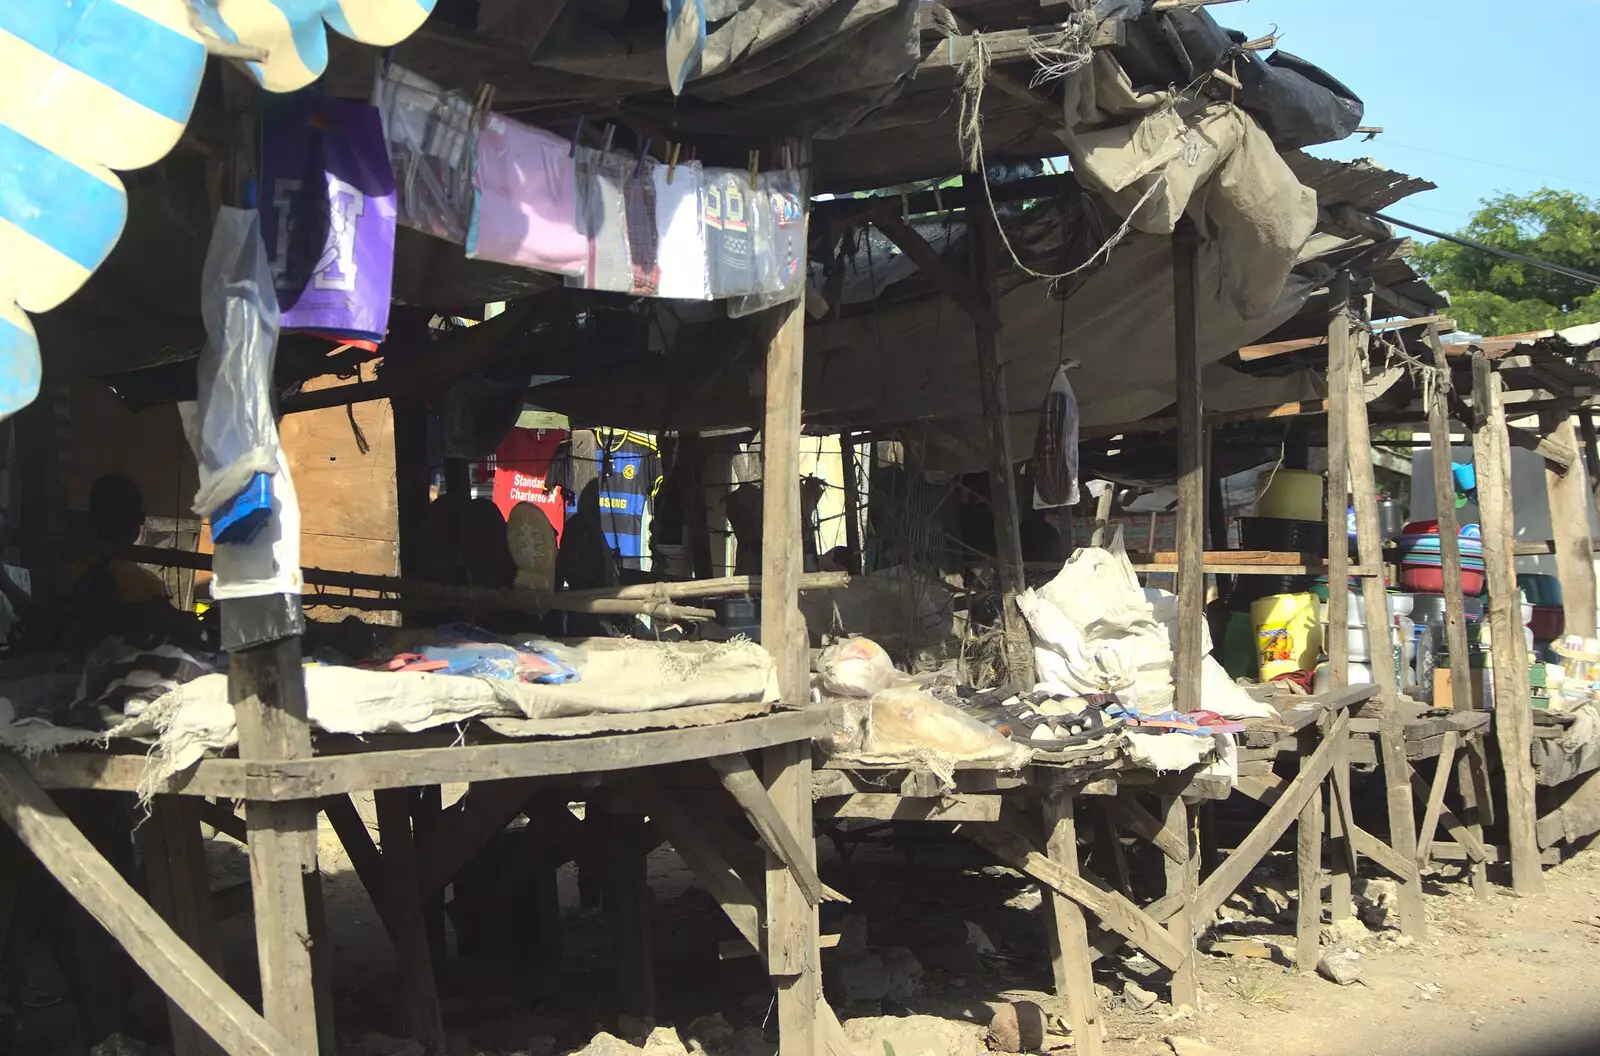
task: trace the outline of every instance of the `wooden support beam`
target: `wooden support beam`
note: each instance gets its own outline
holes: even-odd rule
[[[1322,789],[1320,785],[1307,799],[1299,814],[1296,837],[1297,892],[1296,919],[1296,967],[1303,971],[1314,971],[1320,953],[1322,906],[1322,850],[1324,826]],[[1297,734],[1301,756],[1314,755],[1319,730],[1309,727]],[[1336,745],[1330,745],[1331,754],[1337,755]]]
[[[1463,807],[1463,816],[1469,836],[1481,847],[1484,843],[1484,824],[1489,816],[1488,807],[1491,801],[1488,775],[1484,733],[1480,730],[1469,734],[1465,739],[1458,766],[1457,788]],[[1488,893],[1486,863],[1474,861],[1469,867],[1470,882],[1476,898],[1486,898]]]
[[[1518,894],[1539,893],[1544,885],[1535,831],[1535,785],[1531,759],[1532,722],[1526,646],[1523,636],[1511,544],[1515,537],[1505,413],[1501,398],[1501,379],[1481,353],[1471,357],[1477,426],[1472,434],[1488,592],[1495,696],[1495,734],[1499,742],[1506,786],[1507,824],[1512,858],[1513,888]]]
[[[1448,405],[1451,371],[1437,327],[1429,325],[1425,339],[1432,353],[1435,381],[1428,408],[1431,460],[1445,594],[1447,643],[1449,648],[1452,686],[1470,687],[1469,656],[1462,585],[1458,519],[1454,502],[1454,489]],[[1471,693],[1463,689],[1453,698],[1456,709],[1472,708]]]
[[[8,751],[0,753],[0,816],[50,875],[99,922],[178,1008],[233,1056],[298,1056],[307,1050],[293,1048],[287,1038],[230,988],[200,954],[194,951],[126,881],[38,785],[18,758]]]
[[[1200,1007],[1196,962],[1194,906],[1199,882],[1200,865],[1193,826],[1187,806],[1181,796],[1162,796],[1162,831],[1168,839],[1181,841],[1185,853],[1182,861],[1170,859],[1165,860],[1166,896],[1176,901],[1172,914],[1166,921],[1167,932],[1183,953],[1183,961],[1173,970],[1171,998],[1174,1006]]]
[[[326,941],[325,936],[312,934],[306,906],[306,878],[316,873],[316,804],[307,801],[289,802],[252,801],[245,808],[263,1008],[266,1019],[286,1037],[297,1053],[316,1054],[319,1042],[312,956],[312,944]],[[235,707],[240,759],[248,761],[309,761],[312,754],[299,637],[290,637],[265,646],[232,652],[228,674],[229,696]]]
[[[815,816],[820,819],[837,818],[876,820],[907,820],[953,822],[993,822],[1001,820],[1002,797],[994,794],[977,794],[955,795],[936,798],[909,798],[887,793],[857,793],[839,797],[826,797],[815,801]]]
[[[1071,899],[1047,886],[1044,914],[1056,993],[1066,1003],[1075,1047],[1085,1056],[1098,1056],[1103,1047],[1099,1001],[1095,993],[1088,948],[1087,927],[1082,908]],[[1074,802],[1069,789],[1051,787],[1042,790],[1040,817],[1046,837],[1047,860],[1065,876],[1076,878],[1079,871]]]
[[[1334,757],[1326,784],[1327,791],[1325,812],[1332,859],[1330,868],[1329,893],[1330,919],[1336,921],[1350,917],[1355,912],[1352,897],[1354,880],[1359,868],[1359,858],[1350,834],[1354,826],[1350,800],[1349,734],[1334,747]]]
[[[382,856],[364,820],[348,794],[340,794],[322,798],[318,804],[334,829],[355,871],[392,939],[396,935],[389,916]]]
[[[1561,474],[1577,463],[1580,456],[1574,444],[1550,435],[1542,435],[1520,427],[1508,425],[1506,430],[1509,441],[1513,446],[1532,451],[1542,458]],[[1554,414],[1558,412],[1543,412],[1543,414]]]
[[[1322,782],[1331,769],[1337,743],[1347,735],[1349,716],[1340,712],[1327,727],[1322,740],[1314,753],[1302,759],[1300,772],[1268,809],[1266,814],[1217,869],[1200,884],[1195,900],[1194,917],[1197,927],[1211,920],[1217,909],[1232,894],[1300,814],[1309,799],[1320,792]]]
[[[474,783],[457,803],[441,814],[436,823],[420,835],[417,842],[420,889],[426,897],[442,890],[483,848],[489,840],[522,814],[524,806],[539,787],[537,779],[514,778],[509,780]]]
[[[1171,862],[1185,864],[1190,860],[1188,841],[1184,832],[1175,831],[1165,823],[1152,815],[1130,795],[1123,794],[1106,799],[1104,807],[1115,816],[1120,824],[1159,849]]]
[[[205,801],[197,797],[159,795],[152,799],[150,816],[139,829],[151,903],[174,930],[220,976],[224,966],[201,834],[198,806]],[[173,1056],[213,1056],[224,1050],[169,997],[168,1001]]]
[[[1174,669],[1175,708],[1184,713],[1201,709],[1201,678],[1205,630],[1205,573],[1201,566],[1205,527],[1204,429],[1199,350],[1199,236],[1191,219],[1184,217],[1178,220],[1171,244],[1174,287],[1174,345],[1176,361],[1178,494],[1175,535],[1177,556],[1178,641]]]
[[[1379,746],[1383,767],[1390,838],[1396,851],[1413,864],[1413,874],[1400,880],[1399,912],[1401,933],[1420,938],[1426,933],[1426,919],[1422,896],[1420,872],[1415,871],[1416,830],[1407,778],[1403,722],[1398,709],[1399,688],[1396,670],[1389,662],[1371,664],[1382,707]],[[1359,327],[1354,335],[1355,351],[1346,398],[1349,406],[1348,456],[1353,504],[1355,509],[1359,560],[1364,565],[1379,565],[1383,559],[1377,507],[1378,494],[1371,457],[1371,439],[1362,372],[1353,365],[1364,360],[1368,335]],[[1363,579],[1363,605],[1368,628],[1382,628],[1385,645],[1375,648],[1373,655],[1386,658],[1390,634],[1387,596],[1382,579]],[[1358,322],[1367,323],[1367,311],[1363,305]]]
[[[1288,402],[1241,410],[1212,412],[1205,415],[1204,421],[1207,426],[1323,414],[1328,411],[1328,403],[1325,399]],[[1142,419],[1137,421],[1081,426],[1080,440],[1106,439],[1119,436],[1171,432],[1179,427],[1175,416]]]
[[[445,1056],[447,1046],[425,920],[410,806],[411,791],[405,787],[375,791],[383,861],[388,915],[393,925],[403,999],[402,1004],[406,1035],[421,1044],[427,1056]]]
[[[1546,463],[1545,480],[1552,524],[1559,580],[1561,584],[1566,634],[1576,634],[1587,638],[1596,636],[1596,581],[1594,561],[1594,541],[1590,531],[1591,497],[1583,461],[1575,457],[1563,473]],[[1541,428],[1548,440],[1559,445],[1576,448],[1577,430],[1572,415],[1546,411],[1540,418]]]
[[[809,905],[815,907],[824,899],[826,890],[794,832],[790,830],[760,779],[754,772],[743,753],[716,757],[707,760],[726,790],[737,802],[769,851],[782,861],[790,871]],[[811,815],[808,810],[805,832],[811,833]],[[809,781],[807,799],[809,805]]]
[[[1438,814],[1438,820],[1475,861],[1481,861],[1484,846],[1478,836],[1470,832],[1465,824],[1441,803]],[[1432,785],[1411,768],[1409,774],[1409,781],[1412,793],[1416,801],[1425,806],[1430,803],[1433,789]],[[1418,861],[1423,861],[1419,852]]]
[[[1459,738],[1458,732],[1452,729],[1446,731],[1440,753],[1436,760],[1436,770],[1425,803],[1423,818],[1418,833],[1417,861],[1419,868],[1425,868],[1430,860],[1430,854],[1441,812],[1444,806],[1444,798],[1448,785]]]
[[[991,330],[999,329],[1000,321],[994,310],[974,289],[972,285],[955,275],[935,249],[895,211],[897,202],[872,214],[870,220],[886,237],[902,250],[931,281],[973,319],[975,325]]]
[[[203,797],[189,797],[194,800],[193,808],[201,822],[226,835],[242,844],[247,841],[247,826],[244,818],[236,813],[230,803],[214,801]]]
[[[1359,827],[1351,828],[1352,840],[1359,853],[1365,856],[1384,869],[1397,879],[1405,877],[1415,870],[1415,862],[1407,859],[1377,837]]]
[[[1177,969],[1184,964],[1183,948],[1157,923],[1119,893],[1098,887],[1035,850],[1027,838],[1003,825],[972,825],[961,825],[956,831],[980,845],[1002,862],[1028,874],[1095,915],[1105,926],[1116,930],[1154,959],[1169,969]]]
[[[1536,839],[1541,852],[1561,842],[1571,843],[1600,831],[1600,771],[1594,771],[1578,779],[1577,785],[1560,807],[1538,820],[1536,824]]]
[[[1328,402],[1327,437],[1328,466],[1326,491],[1328,572],[1330,587],[1327,609],[1327,626],[1334,628],[1348,627],[1349,590],[1334,587],[1348,584],[1349,562],[1347,524],[1342,512],[1346,508],[1349,492],[1349,400],[1340,397],[1349,391],[1352,362],[1349,273],[1341,270],[1333,279],[1330,296],[1328,390],[1332,397]],[[1347,685],[1349,664],[1348,635],[1332,632],[1326,641],[1332,687],[1343,688]]]
[[[648,856],[651,849],[645,836],[643,818],[612,818],[615,828],[607,846],[609,891],[608,908],[613,931],[619,1007],[626,1014],[653,1018],[656,1013],[656,999],[652,932],[653,894],[648,881]]]
[[[1019,504],[1009,430],[1009,404],[1005,377],[997,346],[997,330],[976,323],[974,328],[981,399],[986,430],[990,494],[997,548],[996,561],[1002,596],[1002,618],[1008,681],[1020,687],[1031,687],[1035,681],[1030,634],[1015,599],[1026,587],[1020,539]],[[996,319],[999,315],[999,295],[997,283],[999,236],[992,213],[981,208],[968,214],[968,237],[972,285]]]
[[[627,780],[637,789],[642,800],[651,804],[652,815],[675,850],[709,892],[747,943],[765,955],[764,902],[746,883],[721,851],[707,836],[704,820],[697,818],[683,806],[675,793],[668,792],[649,771],[636,771]]]

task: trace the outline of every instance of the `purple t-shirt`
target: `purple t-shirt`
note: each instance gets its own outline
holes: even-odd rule
[[[307,330],[372,341],[385,339],[392,285],[396,224],[395,183],[378,110],[359,103],[310,95],[272,125],[264,142],[261,187],[262,231],[279,298],[281,330]]]

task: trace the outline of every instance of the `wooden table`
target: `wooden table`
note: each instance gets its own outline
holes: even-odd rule
[[[32,761],[0,752],[0,818],[169,996],[176,1056],[222,1051],[237,1056],[304,1056],[222,979],[203,853],[201,822],[242,834],[245,822],[225,802],[313,802],[330,817],[398,950],[406,1014],[403,1030],[433,1054],[446,1051],[431,954],[427,905],[474,854],[525,808],[543,780],[600,775],[650,804],[651,820],[715,897],[732,923],[780,982],[818,964],[815,913],[788,916],[791,927],[774,926],[774,885],[795,889],[810,906],[838,895],[817,879],[810,816],[788,812],[771,790],[780,782],[811,784],[811,753],[793,750],[833,726],[831,708],[769,713],[700,727],[525,741],[475,732],[453,746],[428,733],[378,738],[369,744],[328,737],[312,758],[274,763],[210,757],[155,789],[147,843],[153,906],[143,900],[50,798],[50,789],[139,790],[144,773],[144,748],[61,752]],[[618,962],[625,1003],[644,1013],[653,998],[648,939],[639,900],[620,899],[619,941],[628,948]],[[311,949],[318,1007],[303,1010],[318,1021],[321,1048],[332,1054],[331,1010],[317,873],[305,874],[311,927],[300,937]],[[656,769],[669,764],[706,767],[731,808],[714,816],[662,789]],[[417,823],[410,789],[470,781],[469,795],[425,827]],[[817,1052],[847,1056],[851,1052],[832,1010],[818,997],[814,1024]],[[613,874],[632,880],[631,890],[648,903],[643,864],[646,840],[620,846]],[[348,794],[375,791],[382,848],[374,845]],[[759,845],[742,841],[726,825],[735,810],[759,833]],[[258,945],[276,937],[274,921],[256,920]],[[270,864],[252,861],[252,877]]]

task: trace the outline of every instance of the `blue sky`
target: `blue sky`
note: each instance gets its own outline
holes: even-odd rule
[[[1312,0],[1243,0],[1210,8],[1220,24],[1260,37],[1277,24],[1282,48],[1324,67],[1366,101],[1366,124],[1382,126],[1386,132],[1369,143],[1358,137],[1312,151],[1336,159],[1370,156],[1387,167],[1432,180],[1440,189],[1404,200],[1391,209],[1392,215],[1446,231],[1465,225],[1480,199],[1503,191],[1524,192],[1548,186],[1600,197],[1600,124],[1591,95],[1600,61],[1600,0]]]

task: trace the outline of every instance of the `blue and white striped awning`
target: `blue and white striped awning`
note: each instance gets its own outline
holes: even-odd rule
[[[328,57],[326,26],[362,43],[387,46],[405,38],[424,22],[435,0],[0,0],[0,418],[26,406],[37,395],[41,371],[38,345],[27,314],[47,311],[63,303],[105,259],[123,230],[127,207],[125,191],[113,170],[140,168],[158,160],[176,145],[190,116],[207,58],[207,38],[261,50],[266,58],[246,64],[263,88],[281,93],[304,87],[323,73]]]

